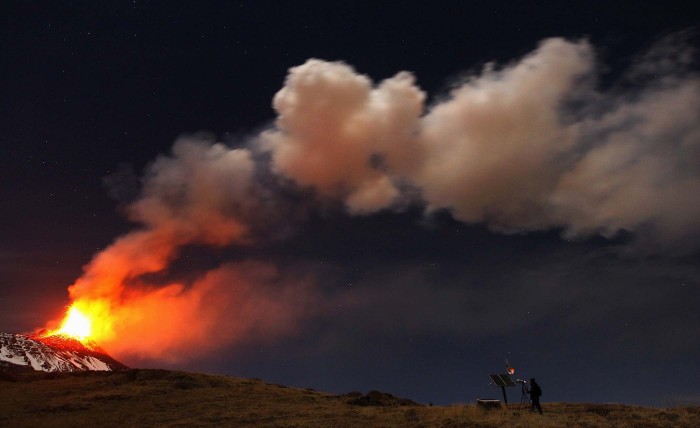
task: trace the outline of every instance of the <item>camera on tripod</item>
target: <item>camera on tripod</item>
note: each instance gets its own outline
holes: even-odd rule
[[[516,382],[518,383],[525,384],[528,382],[525,380],[521,379],[517,379]]]

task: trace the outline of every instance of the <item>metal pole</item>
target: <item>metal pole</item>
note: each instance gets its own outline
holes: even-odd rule
[[[504,402],[506,406],[508,404],[507,399],[506,391],[505,386],[501,386],[503,394]]]

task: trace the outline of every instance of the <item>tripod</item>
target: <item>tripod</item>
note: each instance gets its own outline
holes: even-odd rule
[[[528,391],[526,385],[525,381],[521,382],[521,397],[520,404],[523,404],[530,405],[531,403],[530,399],[528,395]]]

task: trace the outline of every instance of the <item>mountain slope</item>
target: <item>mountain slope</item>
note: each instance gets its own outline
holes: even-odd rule
[[[122,427],[127,426],[150,427],[174,426],[297,427],[501,427],[560,427],[564,426],[609,427],[700,427],[700,406],[659,409],[620,405],[543,403],[544,415],[529,412],[521,406],[513,405],[506,409],[484,411],[475,405],[429,406],[411,404],[384,393],[370,392],[362,404],[358,403],[359,393],[338,395],[268,383],[260,380],[162,370],[129,370],[114,372],[47,373],[29,370],[5,374],[0,369],[0,426],[73,427]]]
[[[92,371],[108,371],[123,370],[128,368],[112,358],[96,345],[92,343],[84,344],[74,339],[58,335],[46,337],[4,333],[0,333],[0,366],[8,368],[30,368],[38,371],[57,372]]]

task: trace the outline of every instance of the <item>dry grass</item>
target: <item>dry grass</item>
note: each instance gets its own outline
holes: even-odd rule
[[[615,405],[544,403],[545,415],[533,414],[517,406],[487,412],[473,405],[459,405],[430,407],[418,405],[400,406],[398,400],[386,401],[387,406],[360,406],[348,404],[354,397],[336,395],[231,377],[160,370],[131,370],[118,373],[97,373],[51,374],[32,372],[0,376],[0,426],[26,427],[33,426],[69,427],[84,426],[118,427],[172,426],[226,426],[323,427],[497,427],[501,426],[524,427],[596,427],[601,426],[624,427],[700,427],[700,407],[661,409]]]

